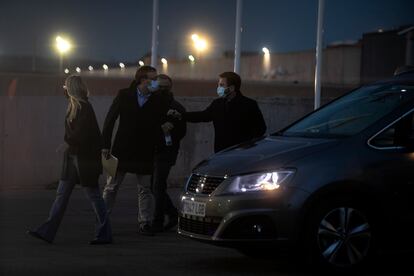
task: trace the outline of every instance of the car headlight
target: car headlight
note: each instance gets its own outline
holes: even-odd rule
[[[294,170],[282,170],[278,171],[238,176],[233,179],[231,183],[228,187],[228,192],[233,193],[239,193],[261,191],[267,191],[279,189],[281,184],[289,178],[294,172]]]

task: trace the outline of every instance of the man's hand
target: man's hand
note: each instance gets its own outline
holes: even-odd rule
[[[174,127],[174,125],[172,123],[168,122],[167,122],[162,125],[161,126],[162,129],[164,133],[169,133]]]
[[[108,149],[102,149],[101,154],[102,152],[102,156],[103,156],[107,159],[109,159],[110,155],[110,150]]]
[[[167,116],[171,116],[180,120],[182,119],[182,114],[177,111],[178,110],[171,109],[167,112]]]

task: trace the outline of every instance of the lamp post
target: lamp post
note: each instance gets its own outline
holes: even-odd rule
[[[68,39],[66,39],[60,36],[57,36],[55,40],[56,42],[56,48],[59,54],[59,72],[61,75],[63,68],[63,58],[64,54],[71,50],[72,46]]]
[[[193,42],[193,46],[196,51],[197,55],[198,56],[196,57],[200,59],[201,53],[205,51],[207,49],[208,45],[208,43],[206,39],[199,36],[199,35],[195,33],[191,35],[191,38]]]
[[[235,41],[235,49],[234,68],[234,72],[238,74],[240,74],[240,68],[241,48],[241,44],[242,24],[242,13],[243,1],[241,0],[237,0],[236,16],[236,20]]]

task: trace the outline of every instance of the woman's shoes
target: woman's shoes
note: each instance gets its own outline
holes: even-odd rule
[[[112,240],[105,240],[95,239],[89,242],[90,245],[101,245],[108,244],[112,244]]]
[[[50,244],[54,242],[43,237],[38,233],[36,231],[28,230],[27,229],[26,234],[27,234],[33,237],[41,240],[46,242]]]

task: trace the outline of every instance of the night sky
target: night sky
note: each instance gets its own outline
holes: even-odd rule
[[[151,49],[152,10],[152,0],[73,0],[69,1],[21,0],[0,0],[0,55],[34,55],[52,57],[56,55],[51,46],[57,34],[67,34],[76,44],[76,48],[70,53],[70,57],[94,59],[104,61],[135,61]],[[226,50],[232,50],[234,46],[234,39],[236,0],[160,0],[160,13],[159,54],[168,58],[182,58],[191,52],[189,35],[193,32],[204,34],[211,38],[210,57],[219,55]],[[287,52],[314,48],[316,39],[317,0],[244,0],[242,51],[258,51],[266,45],[273,52]],[[364,32],[371,32],[380,28],[389,29],[408,24],[414,24],[414,0],[326,0],[325,33],[325,45],[337,41],[358,40]]]

